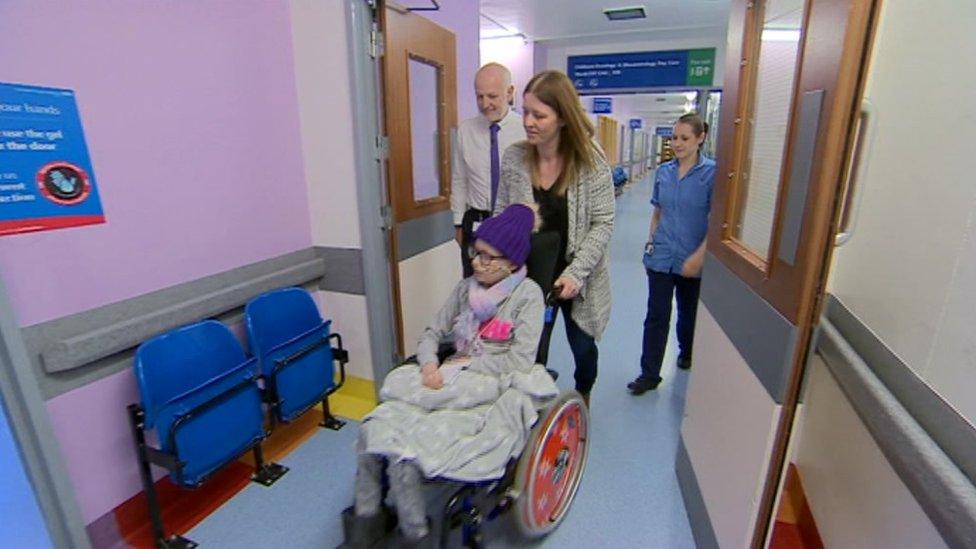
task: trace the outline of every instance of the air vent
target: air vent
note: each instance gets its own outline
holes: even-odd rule
[[[604,9],[603,12],[610,21],[617,21],[637,19],[642,19],[646,18],[645,8],[642,6],[635,6],[633,7],[625,7]]]

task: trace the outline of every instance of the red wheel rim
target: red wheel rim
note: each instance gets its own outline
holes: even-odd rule
[[[532,508],[530,514],[530,519],[535,527],[542,528],[557,520],[572,497],[576,487],[575,481],[581,465],[581,451],[586,439],[585,422],[581,403],[575,401],[561,409],[540,445],[539,457],[530,482]]]

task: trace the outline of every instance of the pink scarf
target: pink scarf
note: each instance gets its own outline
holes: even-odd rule
[[[516,287],[525,279],[527,271],[524,266],[517,271],[490,287],[485,288],[472,277],[468,279],[468,307],[464,308],[455,319],[453,329],[455,347],[457,354],[468,356],[477,356],[483,353],[479,335],[481,327],[495,316],[498,306],[509,297]]]

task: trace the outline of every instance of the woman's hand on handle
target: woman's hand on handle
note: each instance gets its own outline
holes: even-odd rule
[[[575,298],[580,293],[580,287],[572,277],[560,276],[553,284],[554,289],[559,289],[558,298],[561,300],[567,300]]]

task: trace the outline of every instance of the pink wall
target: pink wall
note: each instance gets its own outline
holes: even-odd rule
[[[457,68],[458,122],[478,114],[473,88],[474,76],[480,65],[479,49],[480,27],[479,0],[451,0],[439,2],[440,11],[424,11],[414,12],[427,18],[455,34],[457,47]],[[430,6],[427,0],[411,0],[403,3],[411,7]]]
[[[108,224],[104,225],[0,238],[0,271],[21,326],[35,324],[296,250],[312,245],[297,107],[288,3],[256,0],[153,3],[104,0],[75,3],[17,0],[0,3],[0,34],[3,38],[0,80],[75,89]],[[86,521],[92,521],[140,490],[124,408],[137,399],[131,372],[124,371],[48,401],[48,409]]]
[[[21,325],[32,325],[308,246],[311,241],[301,151],[287,4],[260,1],[152,3],[103,0],[81,4],[25,1],[4,2],[0,8],[0,34],[3,38],[0,77],[5,81],[75,89],[107,220],[105,225],[0,238],[0,269]]]
[[[524,43],[520,37],[507,37],[505,38],[485,39],[480,41],[480,54],[481,64],[494,61],[503,64],[511,71],[516,89],[515,94],[515,100],[516,108],[522,108],[522,94],[526,85],[534,74],[534,42]]]

